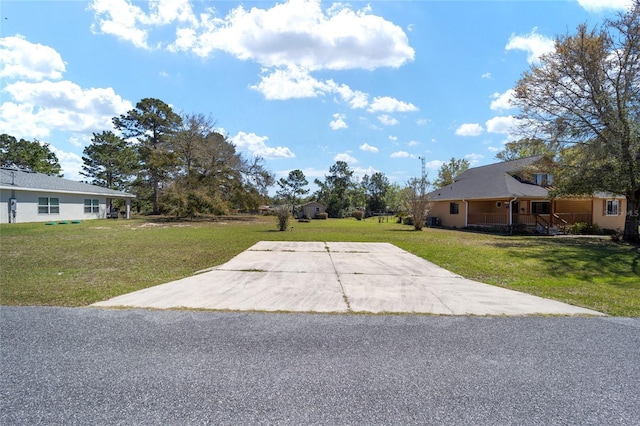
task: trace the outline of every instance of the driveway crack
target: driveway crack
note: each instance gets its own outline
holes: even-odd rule
[[[330,259],[336,275],[336,277],[340,286],[342,293],[343,299],[346,305],[347,311],[348,312],[353,312],[351,308],[349,299],[346,293],[342,282],[333,259],[332,256],[329,246],[325,242],[325,248]]]

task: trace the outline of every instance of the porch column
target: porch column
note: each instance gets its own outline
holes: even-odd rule
[[[462,200],[465,204],[465,228],[468,227],[468,223],[469,209],[469,205],[468,201],[464,200]]]
[[[130,214],[131,200],[130,198],[126,198],[126,219],[130,219]]]

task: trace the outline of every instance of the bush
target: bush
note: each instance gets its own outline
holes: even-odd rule
[[[364,214],[361,210],[357,210],[352,213],[352,217],[356,218],[359,221],[363,219],[364,215]]]
[[[597,224],[590,224],[583,222],[577,222],[567,228],[567,232],[570,234],[579,235],[597,235],[601,234],[601,230]]]
[[[278,226],[279,231],[284,231],[287,229],[290,217],[290,213],[288,207],[279,207],[275,209],[275,213],[277,218]]]
[[[405,225],[409,225],[411,226],[413,225],[413,221],[412,217],[408,216],[402,219],[402,223]]]
[[[324,212],[320,213],[317,213],[315,217],[317,219],[326,220],[328,217],[328,213]]]

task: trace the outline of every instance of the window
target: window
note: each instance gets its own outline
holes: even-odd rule
[[[451,202],[450,205],[450,213],[451,215],[455,215],[459,214],[459,204],[457,203]]]
[[[618,214],[619,208],[619,204],[618,200],[606,200],[606,209],[605,214],[608,216],[617,216]]]
[[[38,214],[60,214],[59,200],[58,198],[46,197],[38,197]]]
[[[98,213],[99,211],[99,200],[97,199],[85,199],[84,202],[84,213]]]
[[[550,174],[538,173],[532,175],[532,179],[534,184],[545,187],[552,185],[553,181],[552,175]]]
[[[548,202],[533,202],[531,203],[532,209],[532,213],[537,214],[549,214],[550,212],[550,203]]]

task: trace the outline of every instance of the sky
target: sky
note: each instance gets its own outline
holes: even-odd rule
[[[468,160],[473,167],[493,163],[506,142],[516,139],[513,129],[517,112],[509,103],[512,87],[542,54],[553,50],[555,37],[573,32],[581,22],[593,27],[629,7],[631,0],[429,1],[380,0],[337,2],[315,0],[245,1],[161,0],[151,1],[109,0],[35,1],[27,0],[1,0],[0,5],[0,133],[48,143],[59,159],[65,178],[81,180],[82,154],[94,134],[113,129],[111,119],[132,109],[142,98],[157,98],[170,105],[176,113],[207,115],[245,157],[260,156],[278,179],[300,168],[310,183],[325,176],[336,161],[346,161],[357,179],[380,171],[400,186],[421,173],[423,161],[429,177],[434,179],[440,166],[452,158]]]

